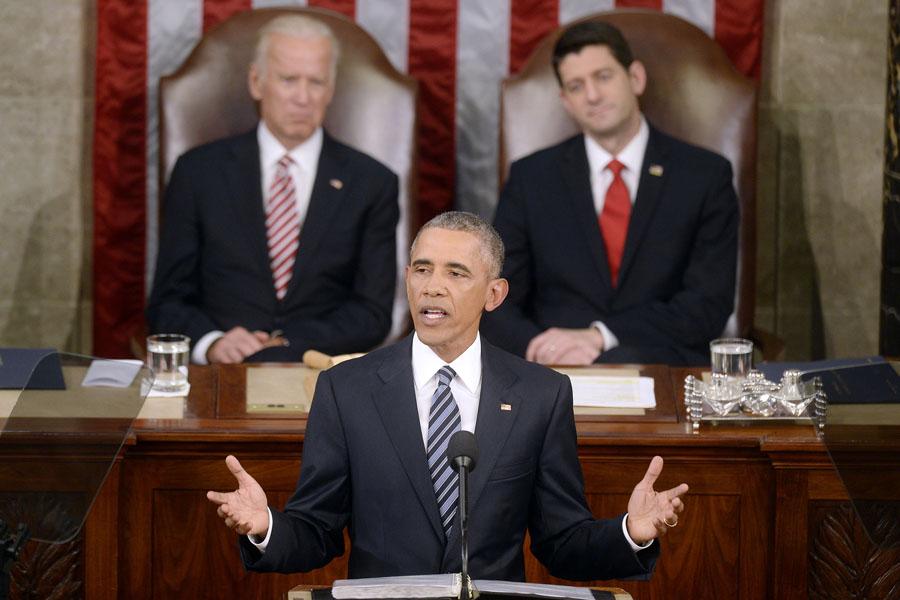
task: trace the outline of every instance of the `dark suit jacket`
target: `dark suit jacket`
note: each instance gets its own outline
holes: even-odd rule
[[[612,287],[606,254],[594,206],[583,136],[579,135],[515,162],[500,198],[494,224],[507,247],[503,274],[510,282],[510,295],[499,309],[484,316],[481,330],[492,342],[523,357],[530,339],[550,327],[581,328],[600,320],[617,336],[622,347],[655,348],[643,362],[708,363],[708,342],[721,333],[734,304],[739,210],[729,161],[720,156],[665,135],[651,126],[649,139],[629,227],[617,287]]]
[[[343,552],[343,528],[348,525],[352,545],[349,562],[350,578],[461,571],[459,517],[446,544],[430,477],[417,414],[411,360],[410,338],[325,371],[320,375],[308,422],[298,487],[283,513],[272,510],[274,522],[268,549],[261,556],[244,537],[240,543],[245,564],[251,570],[289,572],[314,570]],[[479,461],[469,480],[469,573],[476,578],[524,580],[523,541],[526,528],[530,531],[534,555],[555,575],[571,579],[593,579],[645,575],[652,570],[658,551],[658,543],[635,555],[621,531],[621,517],[608,520],[594,520],[586,504],[577,447],[569,378],[483,343],[482,389],[475,433],[479,449]],[[501,403],[508,404],[511,410],[500,410]]]
[[[146,315],[152,331],[186,333],[194,342],[210,331],[242,326],[250,330],[282,330],[291,343],[284,356],[270,357],[296,360],[311,347],[332,354],[367,350],[381,342],[389,332],[396,277],[396,250],[395,231],[398,219],[398,177],[377,161],[325,135],[308,211],[302,216],[299,249],[287,294],[281,302],[276,299],[268,255],[256,129],[245,134],[215,142],[191,150],[178,159],[167,187],[156,274]],[[340,189],[331,183],[341,181]]]

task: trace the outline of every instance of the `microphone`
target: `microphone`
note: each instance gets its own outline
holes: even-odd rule
[[[474,471],[477,462],[478,454],[478,450],[475,435],[468,431],[461,430],[453,434],[448,442],[447,457],[451,464],[458,469],[463,466],[468,472]]]
[[[460,430],[452,435],[448,443],[446,458],[457,470],[459,474],[459,493],[458,504],[460,516],[462,564],[462,582],[460,596],[460,600],[467,600],[471,598],[469,582],[467,561],[468,555],[468,513],[467,480],[469,472],[474,470],[477,462],[478,454],[476,439],[473,433],[464,430]]]

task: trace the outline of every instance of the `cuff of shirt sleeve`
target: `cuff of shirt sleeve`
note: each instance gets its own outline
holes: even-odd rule
[[[194,364],[204,365],[208,364],[207,353],[212,344],[219,339],[224,336],[224,332],[216,330],[209,332],[200,338],[195,344],[191,354],[191,359]]]
[[[599,321],[594,321],[590,324],[600,332],[604,342],[604,346],[602,351],[607,351],[619,346],[619,340],[603,322]]]
[[[645,549],[649,548],[652,544],[653,540],[648,541],[645,545],[639,545],[635,543],[628,533],[626,524],[627,520],[628,513],[626,513],[622,521],[622,527],[623,533],[628,543],[634,552],[638,552]]]
[[[258,536],[248,535],[247,537],[251,544],[261,553],[265,553],[268,544],[272,533],[273,521],[271,510],[268,506],[267,508],[268,516],[268,527],[266,536],[261,540],[259,540]]]

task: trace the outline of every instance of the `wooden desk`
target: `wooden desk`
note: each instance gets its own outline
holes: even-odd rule
[[[613,585],[624,588],[636,598],[783,598],[834,597],[834,581],[811,576],[811,567],[840,574],[851,568],[870,568],[863,557],[875,557],[894,572],[885,582],[895,581],[900,557],[868,546],[822,443],[811,426],[705,427],[696,435],[685,422],[680,387],[687,371],[652,365],[641,370],[656,379],[657,409],[643,417],[578,417],[577,427],[588,502],[597,516],[612,516],[624,511],[629,493],[654,454],[662,455],[667,462],[658,487],[669,487],[686,480],[691,487],[681,524],[663,539],[662,557],[651,582],[587,582],[591,585]],[[85,598],[277,598],[293,585],[326,584],[346,576],[346,559],[335,560],[328,567],[305,575],[247,574],[240,565],[236,537],[223,526],[204,494],[208,489],[233,490],[234,482],[222,459],[234,453],[267,491],[271,505],[282,506],[295,488],[306,420],[304,415],[246,413],[244,406],[245,366],[191,368],[192,389],[180,417],[139,420],[90,514],[81,544],[53,555],[32,550],[22,559],[33,567],[39,557],[46,565],[68,561],[78,565],[72,572],[57,575],[58,584],[42,583],[44,591],[82,581]],[[555,582],[530,555],[526,566],[529,580]],[[833,534],[836,527],[852,540]]]

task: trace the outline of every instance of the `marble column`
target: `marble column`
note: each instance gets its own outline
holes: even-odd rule
[[[89,351],[90,280],[90,138],[93,95],[92,89],[94,0],[0,0],[0,187],[0,346],[38,346],[82,352]]]
[[[881,354],[895,357],[900,356],[900,140],[900,95],[897,90],[900,79],[900,0],[889,0],[889,45],[887,55],[887,68],[888,72],[885,124],[883,219],[882,266],[879,348]]]

